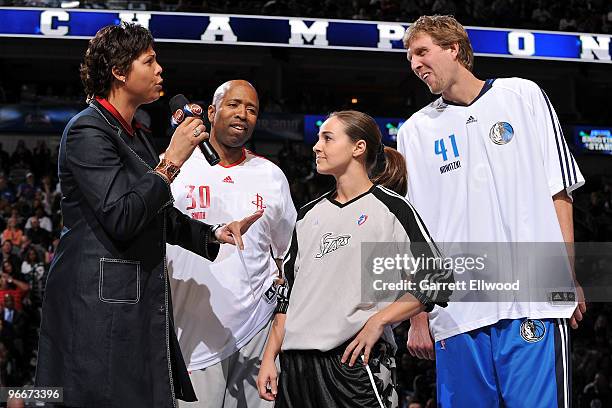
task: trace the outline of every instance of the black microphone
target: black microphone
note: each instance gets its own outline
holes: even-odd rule
[[[171,124],[173,128],[177,128],[179,124],[183,122],[186,117],[191,116],[202,118],[203,110],[199,105],[189,103],[188,99],[182,94],[178,94],[170,99],[169,103],[170,109],[172,113]],[[198,145],[208,163],[213,166],[220,162],[220,157],[208,140],[205,140]]]

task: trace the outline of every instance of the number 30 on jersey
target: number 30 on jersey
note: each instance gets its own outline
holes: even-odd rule
[[[202,186],[186,185],[187,193],[185,198],[187,203],[189,203],[186,209],[193,219],[202,220],[206,219],[206,212],[204,211],[210,207],[210,186]]]
[[[190,210],[194,209],[199,206],[200,209],[210,208],[210,186],[198,186],[196,195],[200,196],[196,198],[194,194],[197,186],[191,185],[186,185],[188,192],[186,198],[187,200],[191,200],[191,204],[185,210]]]

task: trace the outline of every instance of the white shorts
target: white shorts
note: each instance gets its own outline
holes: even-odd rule
[[[265,345],[271,325],[270,321],[243,347],[225,359],[213,365],[201,370],[190,371],[190,378],[198,399],[198,402],[189,402],[179,401],[179,408],[272,408],[275,404],[259,398],[256,381]]]

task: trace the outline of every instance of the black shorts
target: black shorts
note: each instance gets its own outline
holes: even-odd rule
[[[325,353],[317,350],[293,350],[283,351],[280,355],[280,366],[279,387],[275,407],[280,408],[392,408],[397,407],[397,394],[395,388],[395,363],[391,347],[386,343],[379,340],[372,352],[367,368],[359,358],[353,367],[349,367],[348,363],[342,364],[340,360],[348,343]]]

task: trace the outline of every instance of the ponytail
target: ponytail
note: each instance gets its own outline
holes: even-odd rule
[[[383,173],[385,169],[386,165],[385,145],[381,142],[377,150],[376,159],[375,163],[370,172],[370,177],[372,180],[372,176]]]
[[[404,157],[396,150],[390,147],[385,146],[381,143],[381,147],[378,152],[376,164],[370,178],[373,183],[386,187],[403,196],[407,195],[407,169]]]

